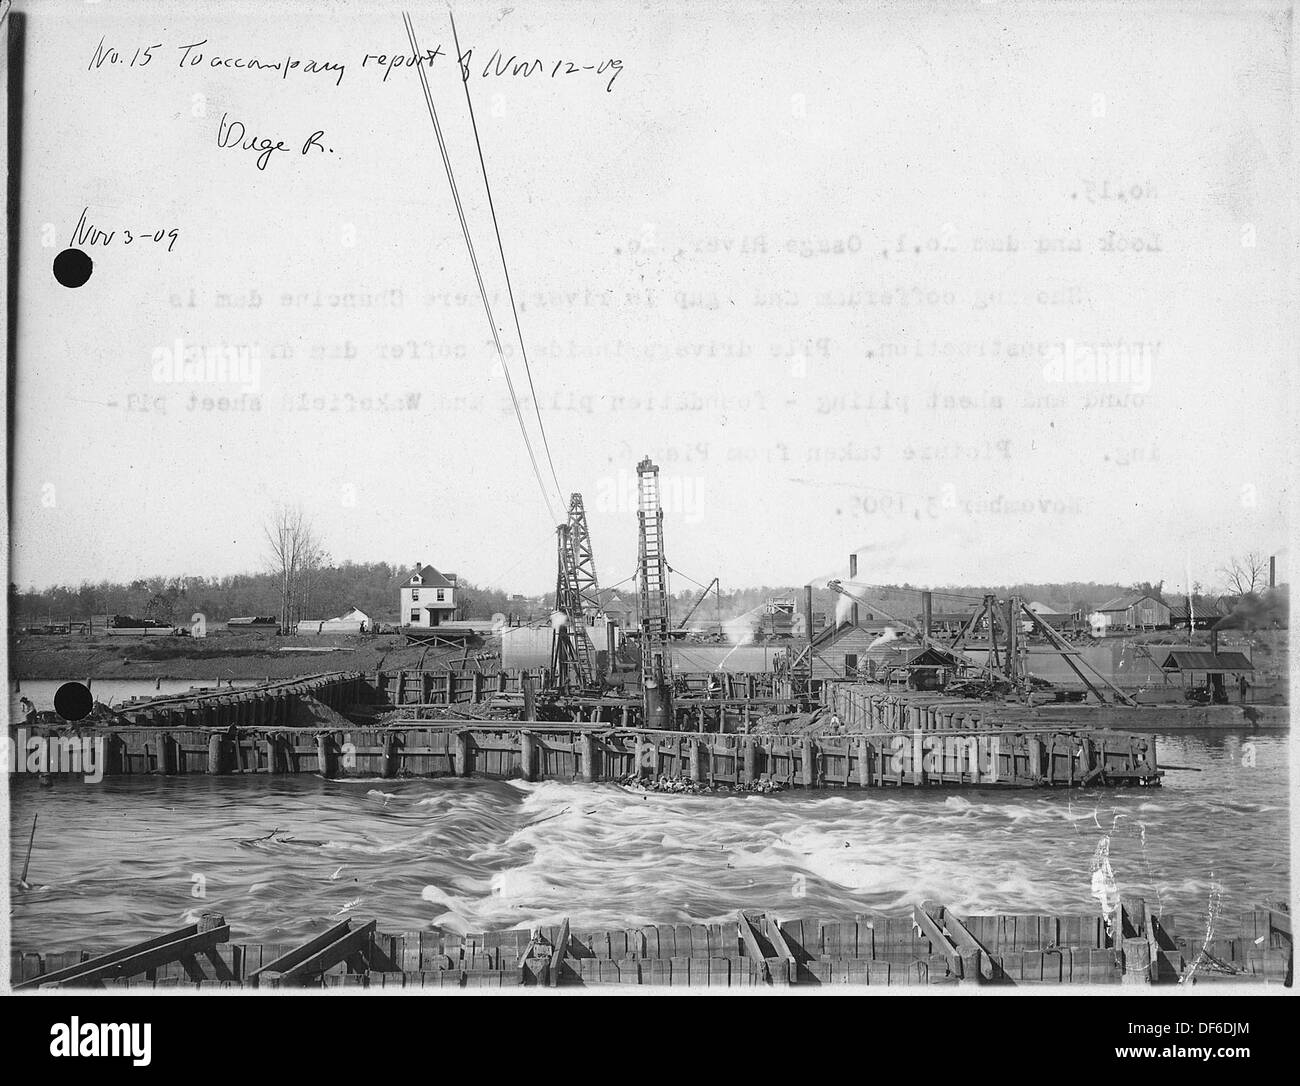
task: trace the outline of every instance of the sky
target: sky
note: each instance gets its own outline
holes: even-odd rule
[[[1294,357],[1290,24],[1281,5],[1066,5],[454,4],[469,79],[459,79],[445,7],[411,6],[423,65],[493,317],[485,313],[422,88],[397,6],[232,5],[192,15],[159,4],[29,7],[9,578],[24,587],[167,574],[218,575],[266,567],[263,528],[277,502],[301,505],[335,560],[428,562],[480,584],[540,593],[554,584],[554,528],[572,492],[583,493],[602,582],[624,579],[636,568],[635,468],[646,455],[661,467],[668,562],[702,584],[798,584],[844,573],[852,551],[867,583],[947,584],[1082,580],[1214,583],[1227,557],[1252,550],[1288,558]],[[53,257],[76,242],[94,259],[92,278],[74,290],[55,281]],[[506,379],[513,383],[542,482],[535,478]]]

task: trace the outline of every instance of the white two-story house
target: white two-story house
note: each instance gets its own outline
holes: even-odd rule
[[[456,574],[442,574],[430,565],[417,566],[410,578],[400,589],[400,625],[415,627],[435,627],[454,618],[458,604],[456,599],[457,579]]]

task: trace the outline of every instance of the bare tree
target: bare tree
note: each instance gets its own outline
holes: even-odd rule
[[[312,594],[319,580],[320,571],[329,564],[329,556],[317,540],[312,536],[305,547],[302,559],[297,597],[297,613],[299,620],[310,617]]]
[[[1268,559],[1255,552],[1249,552],[1242,558],[1233,557],[1219,571],[1225,578],[1228,589],[1237,596],[1254,595],[1266,586],[1268,571]]]
[[[280,600],[280,625],[283,632],[289,633],[300,606],[304,570],[314,564],[319,565],[321,549],[312,525],[298,506],[277,505],[265,530],[268,542],[271,571],[278,577]]]

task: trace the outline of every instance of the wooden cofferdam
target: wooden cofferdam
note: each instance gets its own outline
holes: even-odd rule
[[[224,917],[208,913],[197,923],[116,951],[10,952],[14,988],[299,988],[350,987],[452,991],[465,988],[622,986],[643,985],[691,988],[971,985],[975,986],[1196,984],[1213,981],[1290,985],[1292,980],[1291,918],[1287,911],[1261,909],[1216,917],[1213,938],[1205,938],[1205,917],[1191,917],[1185,929],[1171,914],[1155,914],[1141,899],[1124,900],[1109,915],[963,914],[929,901],[902,915],[861,914],[819,919],[785,919],[744,909],[725,923],[660,924],[605,930],[558,924],[462,935],[440,929],[385,935],[374,920],[358,925],[344,919],[298,944],[235,943]]]
[[[380,727],[308,729],[235,726],[224,729],[123,727],[111,729],[37,728],[31,734],[103,740],[104,774],[112,776],[147,774],[315,774],[327,777],[474,777],[595,782],[674,778],[705,786],[742,786],[765,782],[797,788],[861,788],[943,786],[1017,787],[1154,786],[1160,783],[1155,737],[1055,729],[984,729],[962,732],[889,732],[831,735],[742,735],[512,722],[507,724],[455,721],[442,724],[406,722]]]

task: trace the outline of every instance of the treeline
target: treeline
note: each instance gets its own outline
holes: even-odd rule
[[[92,615],[126,614],[177,623],[185,622],[198,611],[214,622],[242,616],[279,616],[281,607],[280,577],[275,571],[206,578],[195,576],[169,578],[155,577],[123,583],[105,581],[22,591],[10,584],[10,622],[20,625],[87,619]],[[348,563],[323,567],[313,573],[309,602],[299,606],[310,612],[292,616],[293,620],[335,617],[356,607],[379,622],[397,623],[400,587],[410,577],[411,567],[382,562]],[[481,587],[461,579],[457,598],[463,618],[489,618],[495,613],[509,611],[507,592]]]
[[[1026,604],[1040,602],[1064,612],[1082,611],[1086,614],[1116,597],[1135,592],[1151,593],[1164,599],[1162,583],[1123,584],[1087,582],[1063,582],[1059,583],[1024,583],[1013,585],[948,585],[932,588],[934,613],[963,613],[978,608],[983,595],[992,594],[1001,599],[1014,595],[1020,595]],[[774,598],[794,599],[797,610],[803,606],[803,586],[786,585],[711,590],[694,613],[692,625],[713,622],[719,614],[724,621],[760,606]],[[908,584],[868,585],[859,581],[859,594],[899,617],[910,619],[920,614],[920,587]],[[680,582],[674,582],[672,622],[683,622],[692,605],[700,598],[701,588],[680,589]],[[813,609],[830,620],[840,596],[824,587],[814,586]],[[626,603],[635,605],[636,591],[624,591],[619,594]]]
[[[279,616],[282,601],[279,577],[274,571],[217,577],[146,578],[129,583],[102,582],[24,590],[10,585],[10,620],[19,625],[86,619],[92,615],[128,614],[171,622],[186,622],[195,611],[216,622],[239,616]],[[355,606],[379,622],[398,623],[399,590],[410,574],[410,567],[385,562],[346,563],[314,570],[306,613],[293,615],[293,620],[333,618]],[[1117,596],[1137,591],[1162,595],[1162,585],[1079,582],[1002,585],[950,585],[933,589],[935,613],[972,611],[986,592],[1004,598],[1013,594],[1066,611],[1089,611]],[[693,624],[726,620],[765,604],[770,598],[791,598],[801,608],[803,586],[765,586],[711,590],[695,612]],[[517,610],[507,591],[481,587],[462,579],[458,597],[463,618],[484,618]],[[907,619],[920,613],[920,587],[906,584],[875,586],[861,590],[867,598]],[[673,594],[672,621],[681,623],[702,592],[698,586],[682,587],[679,578]],[[839,598],[826,588],[814,589],[814,610],[831,619]],[[550,596],[529,596],[525,610],[540,618],[550,606]],[[623,585],[615,593],[635,612],[637,594],[634,585]]]

